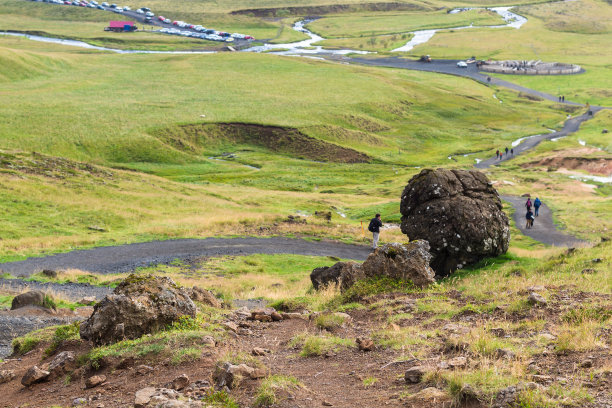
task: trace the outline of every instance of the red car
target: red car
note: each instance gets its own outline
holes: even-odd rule
[[[172,24],[176,26],[178,25],[178,21],[173,21]]]
[[[161,21],[162,21],[166,18],[162,16],[158,16],[158,20]]]
[[[69,5],[73,4],[69,1],[64,1],[64,4]]]
[[[251,40],[255,38],[254,37],[249,35],[247,35],[243,38]]]
[[[189,27],[188,28],[192,29],[196,26],[192,24],[187,26]]]

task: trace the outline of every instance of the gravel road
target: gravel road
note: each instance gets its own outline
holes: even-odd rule
[[[0,273],[9,273],[14,276],[25,277],[45,269],[76,269],[101,274],[129,272],[137,268],[158,264],[167,264],[177,259],[187,261],[202,257],[230,255],[240,256],[255,254],[290,254],[320,256],[333,256],[344,259],[365,260],[370,252],[370,247],[327,241],[310,241],[278,237],[272,238],[251,238],[229,239],[216,238],[198,239],[185,239],[162,241],[156,241],[75,251],[21,261],[0,264]]]
[[[564,246],[569,247],[586,244],[586,242],[561,231],[557,227],[553,222],[551,210],[543,203],[539,210],[539,215],[534,222],[533,228],[529,229],[525,229],[526,223],[525,216],[526,210],[524,206],[527,198],[512,196],[501,196],[502,200],[509,202],[514,209],[513,218],[519,230],[525,235],[545,244],[556,246]]]

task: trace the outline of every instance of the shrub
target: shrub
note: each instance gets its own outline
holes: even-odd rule
[[[316,317],[314,322],[317,327],[324,330],[333,331],[339,329],[345,322],[345,317],[341,315],[333,314],[321,314]]]
[[[303,385],[295,378],[290,376],[274,375],[264,379],[259,387],[258,387],[256,396],[254,400],[254,407],[269,407],[279,402],[280,398],[279,396],[280,392],[286,392],[300,387]]]

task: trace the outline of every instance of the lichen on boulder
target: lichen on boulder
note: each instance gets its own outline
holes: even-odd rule
[[[400,210],[402,215],[401,229],[411,240],[420,239],[427,240],[431,247],[430,251],[433,256],[430,264],[438,276],[445,276],[458,269],[487,257],[499,256],[507,251],[510,238],[509,220],[502,210],[502,205],[499,195],[485,175],[475,170],[425,169],[411,179],[402,194]]]
[[[161,330],[176,321],[182,316],[195,317],[196,307],[185,291],[178,287],[169,277],[158,277],[151,275],[138,275],[132,274],[117,287],[112,294],[106,296],[102,301],[95,305],[92,315],[80,325],[80,335],[82,339],[90,340],[96,345],[110,344],[125,339],[136,339],[143,335]]]

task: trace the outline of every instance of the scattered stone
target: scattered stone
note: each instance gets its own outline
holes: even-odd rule
[[[150,373],[154,371],[154,368],[150,366],[146,365],[142,364],[144,365],[140,365],[135,368],[135,373],[138,375],[145,375]]]
[[[86,296],[79,300],[78,303],[85,305],[91,305],[95,304],[97,299],[96,298],[95,296]]]
[[[582,274],[593,274],[597,273],[597,270],[592,268],[586,268],[581,271]]]
[[[593,263],[600,263],[604,260],[601,258],[595,258],[590,261]]]
[[[467,365],[467,361],[466,357],[460,356],[458,356],[448,361],[448,363],[449,367],[454,368],[462,368],[466,366]]]
[[[41,273],[45,276],[52,279],[56,279],[58,276],[58,275],[57,271],[48,269],[44,269]]]
[[[333,406],[333,404],[331,402],[324,400],[322,402],[323,407],[324,406]]]
[[[195,317],[196,309],[194,304],[185,291],[177,286],[170,278],[150,275],[146,276],[131,274],[114,290],[113,294],[107,295],[102,301],[95,305],[93,314],[79,326],[81,339],[90,340],[97,346],[116,342],[125,339],[135,339],[149,333],[153,333],[173,323],[183,316]]]
[[[541,332],[540,337],[545,340],[552,341],[556,339],[556,336],[553,335],[549,333],[542,333]]]
[[[239,331],[238,330],[238,326],[236,323],[229,321],[228,321],[221,323],[221,325],[228,330],[235,332]]]
[[[603,128],[601,133],[603,134],[607,134],[609,132],[608,129]]]
[[[429,245],[426,241],[418,240],[407,244],[393,243],[386,244],[378,248],[370,254],[362,266],[363,272],[366,278],[383,276],[412,282],[416,286],[423,287],[435,282],[434,278],[435,274],[429,265],[431,257],[429,250]]]
[[[0,384],[3,384],[11,381],[15,378],[15,374],[13,370],[0,370]]]
[[[214,347],[216,346],[216,342],[214,338],[211,336],[204,336],[202,339],[202,344],[209,347]]]
[[[21,381],[22,385],[27,387],[38,382],[41,382],[45,380],[49,377],[50,373],[49,371],[43,370],[36,366],[34,366],[27,370],[23,377]]]
[[[332,217],[332,215],[331,211],[315,211],[314,216],[320,218],[327,220],[328,222],[331,221]]]
[[[105,375],[94,375],[94,376],[87,378],[85,382],[85,387],[88,388],[93,388],[105,382],[107,379]]]
[[[308,315],[303,314],[295,312],[291,312],[287,313],[283,312],[281,314],[284,320],[297,319],[308,320]]]
[[[402,214],[401,230],[412,240],[425,240],[429,242],[432,259],[430,265],[438,276],[445,276],[457,269],[474,263],[486,257],[499,256],[508,250],[510,235],[509,220],[502,210],[502,203],[496,190],[484,174],[475,170],[425,169],[411,179],[402,194],[400,210]]]
[[[276,311],[272,311],[270,315],[272,319],[272,321],[279,321],[283,320],[283,318],[281,314]]]
[[[213,375],[213,378],[218,388],[228,387],[230,389],[236,388],[241,378],[251,377],[254,373],[255,369],[244,364],[236,365],[227,362],[222,364],[218,364]]]
[[[283,220],[283,222],[291,224],[307,224],[307,219],[298,215],[294,216],[295,215],[288,215],[287,219]]]
[[[543,307],[547,306],[547,302],[545,298],[543,296],[536,292],[531,292],[529,295],[527,300],[529,304],[530,304],[534,306],[539,306]]]
[[[267,376],[267,370],[262,368],[255,368],[249,375],[250,378],[253,379],[258,379],[263,378]]]
[[[51,374],[55,375],[59,375],[64,373],[70,371],[75,368],[76,364],[76,360],[74,352],[70,351],[63,351],[56,355],[53,360],[49,363],[48,370]]]
[[[375,344],[374,343],[371,339],[367,338],[358,338],[357,337],[356,342],[360,351],[370,351],[374,349],[375,348]]]
[[[152,387],[148,387],[141,389],[135,393],[135,397],[134,408],[144,408],[148,405],[151,400],[152,396],[156,394],[156,389]]]
[[[259,348],[261,347],[256,347],[252,349],[251,354],[255,356],[263,356],[271,352],[269,349]]]
[[[315,290],[322,289],[330,285],[338,285],[341,291],[344,291],[353,285],[358,280],[364,277],[361,265],[359,263],[348,261],[350,262],[338,262],[330,267],[323,267],[315,268],[310,275],[311,281]]]
[[[505,329],[501,328],[493,328],[489,330],[494,336],[499,337],[505,337],[506,333]]]
[[[501,358],[511,360],[515,358],[516,356],[514,352],[508,349],[501,349],[501,348],[496,350],[496,354],[498,358]]]
[[[469,330],[467,327],[458,325],[453,323],[449,323],[441,328],[445,331],[456,334],[464,334],[468,332]]]
[[[28,306],[36,306],[45,307],[45,303],[44,301],[45,295],[42,291],[34,290],[36,291],[31,291],[18,295],[13,298],[11,306],[11,310],[14,310]]]
[[[88,403],[88,400],[85,398],[81,397],[79,398],[75,398],[72,403],[72,406],[79,406],[84,405]]]
[[[220,300],[216,298],[214,294],[210,290],[203,289],[197,286],[192,287],[192,288],[187,290],[189,297],[193,300],[209,306],[217,308],[221,308],[222,305]]]
[[[409,368],[405,373],[404,377],[406,382],[409,383],[414,384],[419,383],[421,382],[423,377],[426,373],[427,371],[426,367],[422,366],[416,366]]]
[[[409,407],[419,407],[423,406],[430,407],[443,407],[450,406],[452,400],[450,396],[445,392],[433,387],[429,387],[422,390],[417,393],[410,396],[406,399],[407,405]]]
[[[589,368],[593,367],[593,360],[587,358],[580,363],[580,367],[583,368]]]
[[[532,375],[532,378],[536,383],[546,385],[550,384],[553,382],[553,378],[549,376],[545,375],[539,375],[535,374],[537,375]]]
[[[171,386],[169,388],[179,391],[183,389],[189,385],[190,383],[189,377],[185,374],[183,374],[178,377],[177,377],[171,382]]]

